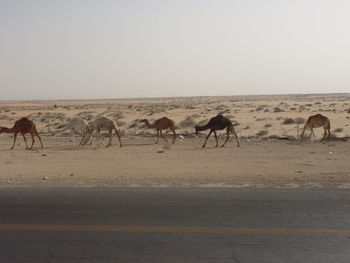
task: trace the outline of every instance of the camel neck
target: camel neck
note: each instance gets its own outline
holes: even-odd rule
[[[203,126],[198,126],[196,127],[198,131],[201,131],[206,130],[210,128],[208,124],[207,124]]]
[[[14,128],[12,128],[2,127],[1,132],[6,133],[13,133],[14,132]]]
[[[148,128],[154,128],[155,126],[155,124],[149,124],[151,123],[147,120],[145,120],[145,123]]]

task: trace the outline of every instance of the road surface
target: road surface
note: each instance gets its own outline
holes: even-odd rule
[[[231,262],[243,263],[256,262],[314,262],[321,263],[338,262],[350,263],[350,191],[345,189],[222,189],[119,188],[2,188],[0,192],[0,262],[166,262]]]

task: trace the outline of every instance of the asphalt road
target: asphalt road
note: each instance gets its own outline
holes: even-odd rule
[[[157,188],[66,188],[62,189],[2,188],[0,192],[0,262],[171,262],[260,262],[303,262],[331,263],[350,262],[350,190],[342,189],[179,189]]]

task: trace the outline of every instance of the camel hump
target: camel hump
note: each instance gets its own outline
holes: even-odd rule
[[[22,118],[17,121],[19,122],[32,122],[26,117],[22,117]]]
[[[154,122],[158,124],[159,123],[168,123],[172,121],[170,119],[166,117],[163,117],[159,119]]]
[[[22,118],[15,122],[18,124],[23,125],[27,125],[25,126],[29,125],[33,125],[34,123],[26,117],[22,117]]]

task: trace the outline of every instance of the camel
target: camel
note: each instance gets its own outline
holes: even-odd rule
[[[233,126],[232,122],[221,114],[218,114],[218,115],[210,119],[208,123],[206,125],[202,126],[196,126],[195,129],[197,135],[199,131],[210,129],[210,131],[206,138],[205,142],[202,147],[204,148],[206,145],[208,139],[212,132],[214,132],[214,134],[216,141],[216,147],[218,147],[218,140],[216,132],[216,130],[222,130],[226,128],[226,139],[222,146],[220,147],[224,147],[229,138],[229,135],[231,131],[234,135],[237,141],[237,147],[239,147],[240,146],[238,138]]]
[[[14,126],[12,128],[0,127],[0,134],[3,133],[14,133],[14,141],[12,146],[10,149],[11,151],[14,147],[16,142],[17,136],[18,133],[22,134],[23,137],[26,145],[26,150],[31,150],[33,146],[35,141],[34,139],[34,135],[38,137],[41,144],[41,147],[44,148],[40,137],[37,131],[36,126],[33,121],[32,121],[25,117],[23,117],[15,122]],[[32,139],[32,143],[30,147],[28,147],[27,142],[25,135],[27,133],[31,134]]]
[[[312,134],[315,137],[314,133],[313,128],[318,128],[323,127],[324,131],[324,135],[322,139],[321,138],[321,142],[325,140],[326,139],[328,140],[330,137],[330,120],[326,117],[320,114],[315,114],[317,115],[311,115],[307,120],[305,123],[305,124],[300,136],[302,141],[304,140],[305,134],[306,129],[310,129],[311,131],[309,138],[310,138]]]
[[[101,131],[108,131],[110,140],[106,146],[107,147],[111,145],[112,135],[114,129],[119,140],[120,146],[121,147],[123,146],[122,145],[120,137],[119,132],[116,127],[118,127],[117,126],[114,121],[108,118],[103,116],[103,117],[98,118],[91,123],[86,127],[86,131],[81,143],[82,145],[86,145],[92,138],[94,132],[100,146],[100,135]]]
[[[85,136],[86,128],[88,126],[88,122],[86,120],[79,118],[74,118],[70,120],[66,126],[52,133],[52,135],[56,135],[58,133],[65,132],[63,131],[69,130],[72,135],[73,140],[73,144],[75,141],[75,133],[76,131],[80,132],[83,136],[84,139]],[[80,144],[81,145],[83,140],[82,138]]]
[[[162,130],[165,130],[170,129],[173,133],[173,137],[172,144],[174,144],[176,139],[175,124],[176,123],[172,120],[166,117],[164,117],[157,120],[152,124],[151,125],[147,119],[140,120],[140,122],[143,122],[149,128],[155,128],[157,132],[157,139],[155,143],[156,144],[158,143],[159,135],[167,142],[169,141],[165,138],[163,136]]]

